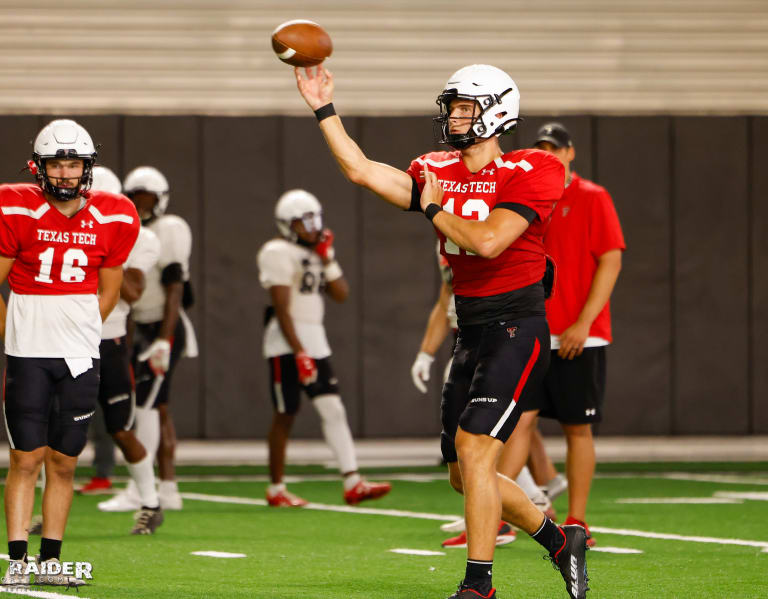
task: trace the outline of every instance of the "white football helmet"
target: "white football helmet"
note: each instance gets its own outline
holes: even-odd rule
[[[122,192],[122,188],[120,180],[114,172],[108,168],[103,166],[93,166],[91,189],[100,191],[104,191],[116,194],[120,194]]]
[[[126,177],[123,184],[123,193],[129,196],[138,192],[146,192],[154,194],[158,200],[153,208],[153,212],[156,217],[162,216],[166,212],[169,202],[169,187],[168,182],[164,175],[156,168],[149,166],[142,166],[136,168],[129,173]]]
[[[439,141],[458,149],[468,147],[480,139],[498,136],[514,128],[518,122],[520,96],[518,88],[510,76],[502,70],[490,65],[475,64],[461,68],[450,77],[436,102],[440,108],[440,115],[433,120],[440,125],[441,135]],[[473,117],[469,131],[465,134],[450,134],[450,103],[456,99],[472,100],[478,103],[479,113]]]
[[[278,200],[275,210],[275,218],[278,229],[283,237],[295,242],[298,237],[291,225],[294,220],[301,220],[307,232],[322,231],[323,227],[322,218],[322,208],[318,199],[312,194],[302,189],[292,189],[282,194]]]
[[[78,198],[90,188],[92,177],[92,170],[97,154],[92,139],[86,130],[73,120],[65,119],[59,119],[51,122],[41,130],[34,141],[32,159],[29,165],[42,189],[59,200],[65,201]],[[78,187],[64,188],[53,185],[47,175],[45,165],[46,161],[53,158],[60,158],[79,159],[83,161],[83,172]]]

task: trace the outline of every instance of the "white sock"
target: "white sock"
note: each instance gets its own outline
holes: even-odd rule
[[[363,479],[360,474],[356,472],[348,476],[344,477],[343,483],[345,491],[349,491]]]
[[[271,498],[278,494],[286,491],[286,485],[283,483],[279,483],[275,484],[270,484],[267,489],[267,493]]]
[[[132,479],[135,483],[141,500],[142,506],[146,507],[155,508],[159,506],[158,494],[155,485],[155,479],[153,467],[153,461],[149,452],[144,458],[133,464],[127,463],[128,470]]]
[[[155,409],[137,408],[135,413],[136,429],[136,436],[145,448],[153,463],[159,446],[160,440],[160,421],[159,412]]]
[[[346,416],[346,412],[339,395],[333,394],[319,395],[311,402],[320,416],[323,434],[327,443],[335,455],[342,473],[358,471],[353,439]]]
[[[535,503],[540,504],[546,503],[546,497],[542,491],[535,482],[527,466],[524,466],[520,473],[515,481],[532,501]]]
[[[158,484],[158,493],[166,495],[178,493],[178,486],[176,480],[160,480]]]

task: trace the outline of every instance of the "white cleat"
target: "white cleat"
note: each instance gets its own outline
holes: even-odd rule
[[[141,501],[135,483],[131,480],[125,488],[110,499],[105,501],[99,502],[97,506],[100,511],[107,512],[135,512],[141,508]]]
[[[161,508],[167,511],[177,511],[182,510],[183,505],[183,501],[175,481],[164,481],[160,480],[158,484],[158,496]]]
[[[558,496],[565,492],[568,488],[568,482],[566,477],[561,474],[557,474],[554,478],[547,483],[544,489],[550,501],[554,501]]]
[[[9,565],[7,570],[2,579],[1,585],[5,587],[22,586],[29,586],[30,582],[30,574],[25,573],[27,566],[27,561],[24,559],[20,560],[9,560]]]
[[[466,524],[464,519],[460,519],[453,522],[446,523],[440,526],[440,529],[446,532],[457,533],[464,532],[466,528]]]
[[[68,588],[82,586],[87,584],[85,581],[72,575],[65,574],[59,560],[55,558],[51,558],[41,562],[38,560],[40,573],[35,575],[34,585],[64,586]]]

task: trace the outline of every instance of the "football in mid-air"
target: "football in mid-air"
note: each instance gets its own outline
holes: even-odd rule
[[[330,56],[333,50],[331,38],[321,26],[314,22],[307,20],[292,20],[281,24],[273,32],[271,38],[272,48],[280,60],[293,66],[308,67],[320,64]]]

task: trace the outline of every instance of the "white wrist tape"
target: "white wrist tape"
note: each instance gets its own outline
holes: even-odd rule
[[[324,272],[326,281],[330,282],[340,278],[343,276],[343,272],[338,262],[334,260],[324,266]]]

